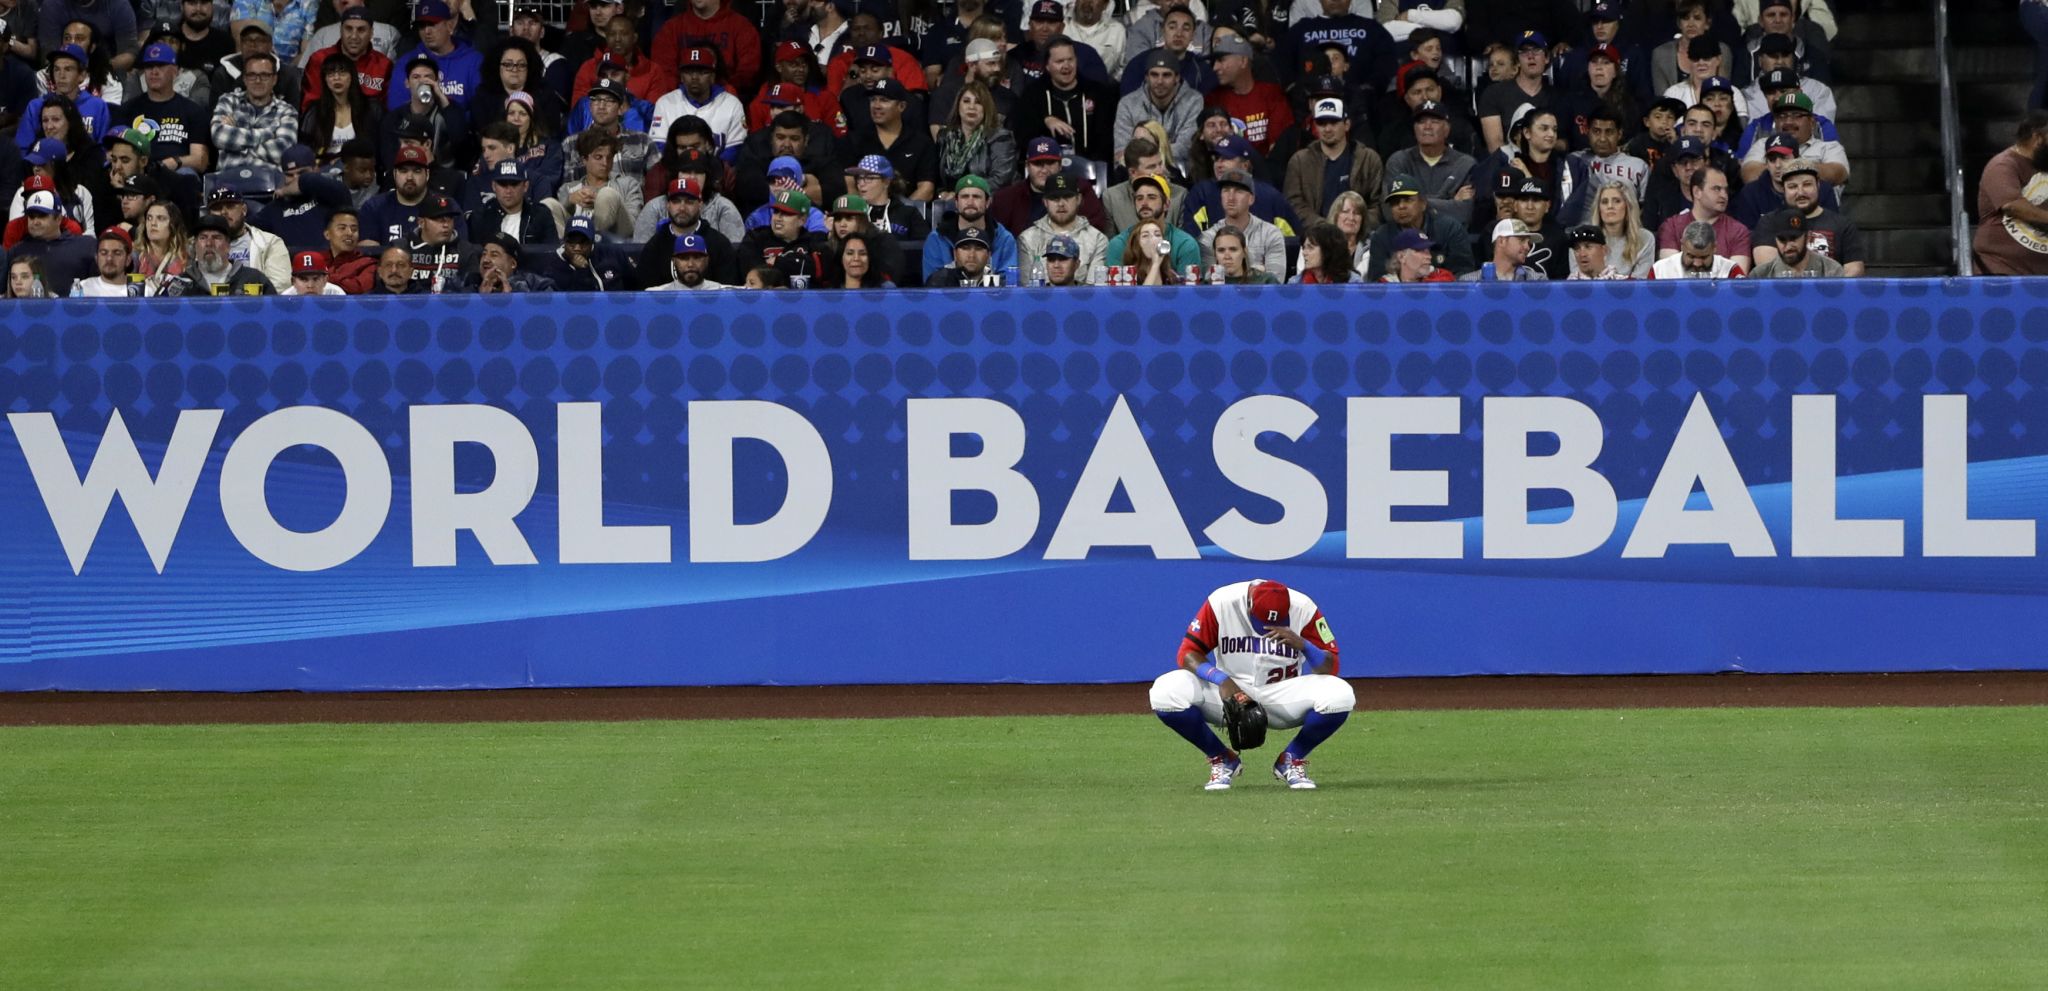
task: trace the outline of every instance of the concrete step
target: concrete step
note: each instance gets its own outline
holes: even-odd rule
[[[1847,48],[1906,47],[1927,42],[1933,29],[1933,16],[1930,10],[1902,11],[1859,11],[1847,18],[1838,18],[1839,31],[1832,44],[1836,50]]]
[[[1913,156],[1909,157],[1853,157],[1851,163],[1853,170],[1853,186],[1857,195],[1868,193],[1922,193],[1939,188],[1943,185],[1939,157]]]
[[[1986,117],[1965,115],[1960,118],[1961,132],[1960,149],[1967,158],[1980,156],[1986,160],[1993,154],[2009,145],[2018,122],[2018,114],[2011,117]]]
[[[1852,82],[1890,83],[1933,82],[1936,62],[1931,47],[1914,48],[1879,48],[1836,50],[1834,62],[1837,84]]]
[[[1939,155],[1941,150],[1938,119],[1925,119],[1918,123],[1895,122],[1852,122],[1837,124],[1839,139],[1853,162],[1859,154],[1899,156],[1915,154]]]
[[[1932,228],[1865,231],[1866,255],[1872,264],[1930,266],[1948,265],[1951,260],[1950,237],[1947,227]]]
[[[1957,89],[1958,115],[1964,119],[1991,117],[2017,119],[2025,112],[2028,93],[2026,86],[2001,81],[1958,84]]]
[[[1919,120],[1938,119],[1938,87],[1923,85],[1904,85],[1852,83],[1833,87],[1839,109],[1835,122],[1856,121]]]
[[[1866,229],[1931,227],[1948,222],[1948,199],[1945,191],[1901,194],[1881,194],[1865,195],[1858,189],[1852,189],[1847,210],[1858,225]]]
[[[2031,82],[2035,52],[2031,47],[2008,45],[1959,47],[1951,54],[1951,64],[1958,82],[2020,81]]]

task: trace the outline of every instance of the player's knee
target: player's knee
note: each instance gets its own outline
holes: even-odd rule
[[[1159,676],[1152,684],[1150,691],[1150,707],[1156,711],[1177,711],[1192,708],[1198,704],[1200,681],[1193,673],[1185,669],[1178,669]]]
[[[1355,691],[1348,682],[1338,676],[1320,676],[1323,682],[1320,688],[1318,699],[1314,707],[1316,711],[1325,714],[1348,713],[1354,709],[1356,702]]]

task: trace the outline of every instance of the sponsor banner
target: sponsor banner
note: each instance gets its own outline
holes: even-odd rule
[[[1181,629],[1212,587],[1257,576],[1295,583],[1323,605],[1351,676],[2042,668],[2048,581],[2036,544],[2048,483],[2048,289],[1988,278],[1975,281],[1125,290],[581,297],[9,303],[0,333],[0,506],[11,529],[0,555],[0,689],[353,689],[612,685],[1145,680],[1171,664]]]

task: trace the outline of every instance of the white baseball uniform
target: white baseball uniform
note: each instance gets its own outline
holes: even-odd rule
[[[1266,623],[1282,624],[1281,617],[1252,617],[1250,591],[1256,580],[1227,585],[1212,592],[1188,627],[1180,650],[1195,649],[1212,654],[1214,663],[1234,680],[1240,689],[1265,708],[1270,729],[1298,727],[1309,710],[1330,714],[1352,711],[1356,695],[1348,683],[1338,676],[1338,648],[1331,628],[1312,599],[1297,589],[1290,589],[1290,609],[1284,623],[1327,656],[1329,674],[1307,673],[1303,654],[1264,633]],[[1199,706],[1208,724],[1223,726],[1222,688],[1201,679],[1192,671],[1178,667],[1154,680],[1149,698],[1154,711],[1171,712]]]

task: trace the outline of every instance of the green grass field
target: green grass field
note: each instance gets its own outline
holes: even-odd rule
[[[2048,974],[2048,742],[2039,709],[1968,708],[1362,713],[1311,764],[1322,790],[1290,793],[1264,773],[1277,739],[1234,792],[1203,794],[1200,757],[1149,717],[577,724],[0,729],[0,988],[547,988],[704,987],[2040,988]]]

